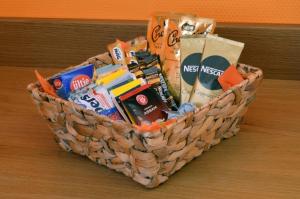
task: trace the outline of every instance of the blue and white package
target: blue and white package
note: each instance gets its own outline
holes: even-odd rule
[[[90,84],[92,81],[94,71],[94,67],[93,63],[88,65],[79,67],[63,73],[51,79],[50,82],[54,87],[56,91],[57,95],[64,99],[68,99],[70,92],[72,92],[78,89],[86,86]]]

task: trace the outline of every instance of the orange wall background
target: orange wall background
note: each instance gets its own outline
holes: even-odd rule
[[[219,22],[250,23],[270,23],[293,24],[300,24],[300,0],[168,0],[150,0],[146,1],[140,0],[0,0],[0,17],[22,17],[45,18],[69,18],[92,19],[116,19],[143,20],[148,19],[152,12],[159,11],[190,12],[198,14],[199,16],[215,18]]]

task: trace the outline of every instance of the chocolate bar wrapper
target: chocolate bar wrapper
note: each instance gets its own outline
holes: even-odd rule
[[[201,61],[201,66],[199,70],[191,96],[190,101],[191,102],[198,106],[201,106],[206,103],[211,99],[217,96],[222,92],[222,88],[218,81],[218,77],[231,65],[236,65],[242,51],[244,47],[243,43],[215,36],[209,34],[206,38],[206,42]]]
[[[156,65],[151,67],[147,69],[144,69],[143,72],[145,75],[145,76],[147,83],[152,84],[152,86],[157,92],[161,98],[163,102],[167,104],[170,109],[176,111],[178,108],[174,100],[169,91],[165,80],[161,72],[160,66],[158,64]]]

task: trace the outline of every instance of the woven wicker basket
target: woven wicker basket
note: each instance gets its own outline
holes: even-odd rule
[[[39,90],[40,86],[37,82],[29,84],[27,88],[31,94],[34,101],[43,117],[47,119],[48,123],[54,134],[55,138],[58,143],[64,150],[73,152],[87,157],[98,164],[104,165],[112,169],[122,173],[148,188],[153,188],[166,181],[168,177],[180,169],[194,158],[202,154],[202,152],[219,143],[222,139],[229,138],[237,133],[240,129],[239,125],[246,111],[249,104],[254,98],[255,92],[257,87],[261,81],[263,76],[260,69],[242,64],[239,64],[237,68],[245,79],[241,84],[235,86],[199,109],[182,117],[177,119],[176,123],[162,128],[154,132],[141,133],[130,124],[118,121],[113,121],[107,117],[99,115],[92,111],[87,110],[71,102],[58,98],[53,97]],[[76,67],[90,63],[92,63],[97,67],[113,62],[107,52],[89,59]]]

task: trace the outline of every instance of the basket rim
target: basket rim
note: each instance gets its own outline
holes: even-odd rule
[[[115,121],[106,116],[97,114],[96,112],[87,109],[73,102],[57,97],[52,96],[44,92],[39,89],[40,83],[38,81],[27,84],[27,89],[31,94],[35,93],[44,98],[48,98],[48,101],[54,101],[58,103],[64,104],[66,106],[71,107],[75,111],[84,113],[83,115],[87,114],[103,121],[108,122],[115,124],[121,123],[138,132],[140,131],[131,123],[125,121],[119,120]],[[195,109],[191,114],[196,114],[205,108],[210,107],[214,104],[228,95],[232,93],[236,95],[240,89],[247,86],[250,80],[246,77],[242,82],[234,86],[211,100],[207,103],[200,107]],[[263,72],[260,68],[241,63],[238,63],[237,68],[241,67],[246,68],[249,70],[247,73],[252,73],[255,75],[254,79],[259,77],[263,77]],[[76,68],[89,63],[90,62],[86,61],[78,65],[68,67],[57,73],[51,76],[46,78],[48,80],[54,77],[59,75],[63,72]],[[180,117],[176,118],[176,122],[171,123],[166,127],[170,128],[175,125],[179,122],[186,119],[191,112],[189,112]],[[99,55],[106,54],[104,53]]]

